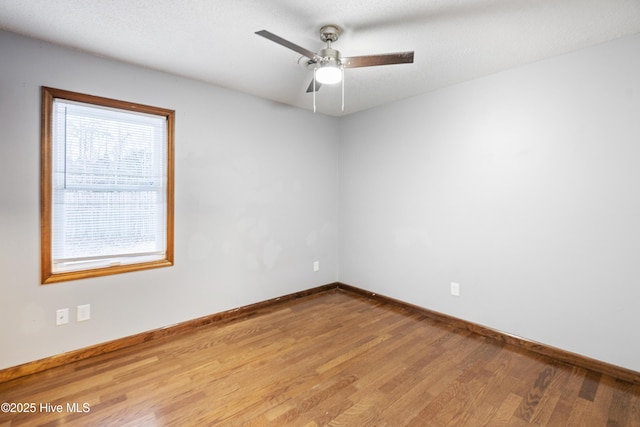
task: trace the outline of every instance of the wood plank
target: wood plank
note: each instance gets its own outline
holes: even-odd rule
[[[585,375],[581,388],[578,395],[579,397],[593,402],[599,386],[600,382],[601,374],[597,372],[589,371]]]

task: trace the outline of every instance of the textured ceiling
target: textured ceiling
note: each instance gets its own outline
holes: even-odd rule
[[[333,115],[347,114],[610,40],[640,31],[640,0],[270,0],[219,1],[201,0],[0,0],[0,28],[127,62],[192,78],[301,108],[312,109],[312,95],[305,92],[313,73],[298,64],[298,54],[253,33],[265,29],[312,51],[324,48],[317,31],[324,24],[337,24],[345,30],[333,47],[346,56],[415,50],[415,63],[345,70],[345,113],[340,113],[340,87],[324,86],[317,94],[318,112]]]

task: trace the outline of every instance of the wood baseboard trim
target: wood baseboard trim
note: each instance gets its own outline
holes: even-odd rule
[[[333,290],[339,290],[355,294],[422,314],[430,319],[447,325],[456,329],[467,331],[551,358],[562,362],[598,372],[623,381],[640,384],[640,372],[631,370],[533,341],[435,311],[339,282],[335,282],[306,290],[195,319],[169,326],[76,350],[0,370],[0,383],[8,381],[63,365],[125,348],[176,335],[190,333],[196,329],[216,323],[222,323],[253,316],[273,309],[283,303],[300,298],[307,297]]]
[[[445,314],[431,310],[389,297],[368,291],[343,283],[337,283],[338,289],[370,298],[388,304],[398,306],[423,315],[431,319],[445,324],[454,328],[470,332],[548,357],[561,362],[598,372],[612,377],[616,379],[640,385],[640,372],[635,371],[547,345],[533,341],[484,326]]]
[[[196,329],[216,323],[227,322],[253,316],[272,309],[283,303],[296,299],[310,296],[338,288],[338,283],[331,283],[306,290],[259,302],[245,306],[183,322],[173,325],[125,337],[111,341],[72,351],[0,370],[0,383],[8,381],[39,372],[121,349],[176,335],[190,333]]]

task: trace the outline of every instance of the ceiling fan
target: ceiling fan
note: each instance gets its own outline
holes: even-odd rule
[[[320,39],[327,43],[327,47],[316,53],[289,41],[266,30],[257,31],[256,34],[301,54],[305,57],[306,66],[313,69],[314,75],[312,80],[307,89],[307,93],[314,92],[314,112],[315,110],[315,93],[324,84],[336,84],[342,82],[342,111],[344,111],[344,68],[352,68],[409,63],[413,63],[414,51],[349,57],[342,57],[339,51],[332,48],[332,43],[337,41],[343,29],[336,25],[325,25],[320,30]]]

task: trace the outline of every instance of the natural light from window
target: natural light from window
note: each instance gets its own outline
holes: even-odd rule
[[[45,222],[50,221],[42,240],[50,239],[49,268],[42,273],[53,278],[58,274],[98,270],[103,275],[128,270],[134,265],[149,267],[170,261],[172,238],[171,216],[172,210],[172,175],[171,158],[172,144],[168,143],[173,114],[159,113],[119,108],[119,101],[106,102],[101,98],[90,97],[92,102],[77,101],[73,96],[60,96],[50,89],[50,122],[44,127],[51,131],[49,137],[44,139],[43,153],[49,154],[46,163],[51,169],[43,172],[43,180],[50,179],[43,191],[49,192],[44,199]],[[67,280],[77,277],[67,275]]]

